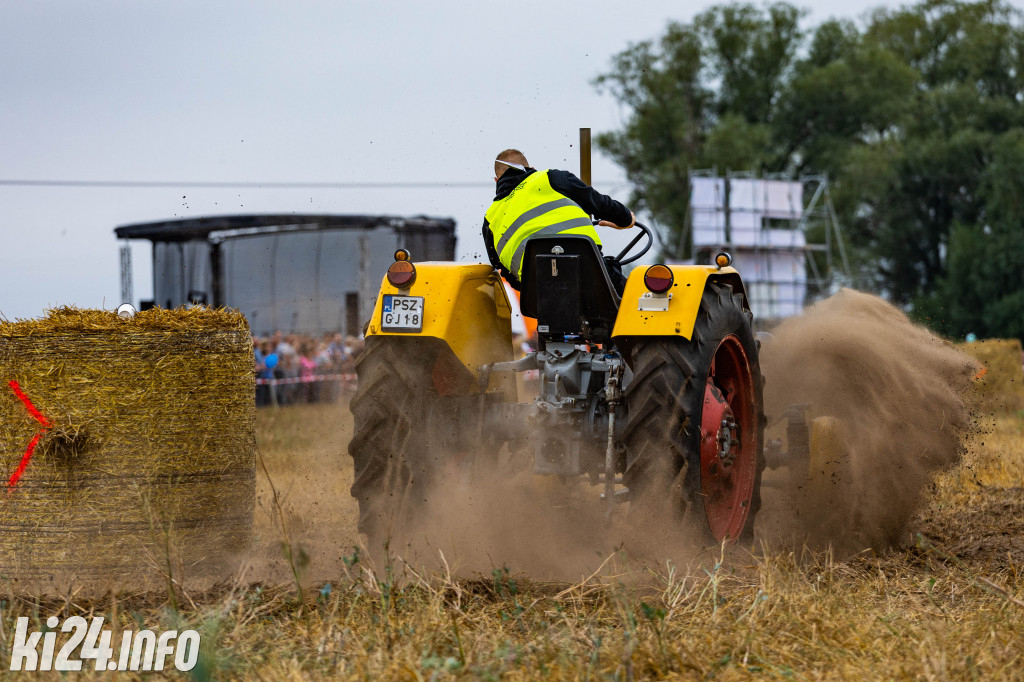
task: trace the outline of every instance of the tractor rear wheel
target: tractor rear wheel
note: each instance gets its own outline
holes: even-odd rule
[[[750,312],[743,307],[743,297],[728,284],[709,282],[704,292],[691,340],[660,337],[637,342],[632,349],[633,377],[625,392],[629,418],[622,437],[627,449],[627,469],[623,480],[630,490],[631,514],[663,516],[666,512],[681,521],[685,516],[698,530],[703,540],[718,543],[725,541],[752,542],[755,517],[761,505],[760,480],[764,468],[762,380]]]
[[[429,399],[437,394],[433,379],[439,355],[439,345],[432,339],[410,339],[383,336],[368,338],[364,349],[357,359],[358,388],[349,405],[354,419],[354,433],[348,447],[354,466],[354,480],[350,491],[359,504],[359,530],[366,535],[371,549],[377,551],[388,541],[393,547],[404,535],[417,509],[424,503],[431,474],[436,471],[439,453],[435,452],[426,427]]]

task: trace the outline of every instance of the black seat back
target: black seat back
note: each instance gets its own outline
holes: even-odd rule
[[[539,336],[577,335],[597,338],[610,337],[620,300],[605,267],[602,255],[592,240],[582,235],[554,235],[532,238],[526,243],[521,284],[521,310],[523,315],[537,319]]]

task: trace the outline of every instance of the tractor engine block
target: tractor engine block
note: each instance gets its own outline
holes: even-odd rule
[[[603,468],[605,448],[608,436],[608,408],[604,389],[608,373],[614,365],[622,362],[617,353],[593,352],[581,349],[568,342],[548,342],[544,350],[536,353],[536,362],[540,375],[540,391],[535,403],[538,409],[537,435],[535,441],[534,474],[553,474],[567,477],[588,473],[595,477]]]

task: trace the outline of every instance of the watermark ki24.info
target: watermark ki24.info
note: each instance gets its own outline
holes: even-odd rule
[[[62,622],[52,615],[46,621],[47,632],[29,631],[29,618],[20,616],[17,620],[10,664],[10,671],[81,671],[85,662],[94,661],[94,670],[125,671],[161,671],[172,664],[178,671],[188,671],[195,667],[199,656],[200,636],[196,630],[166,631],[156,635],[152,630],[122,631],[119,649],[116,653],[111,644],[112,632],[103,628],[104,617],[92,617],[91,623],[81,616],[71,616]],[[60,632],[71,634],[58,650],[57,649],[58,624]]]

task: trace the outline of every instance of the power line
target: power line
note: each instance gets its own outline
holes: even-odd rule
[[[375,189],[380,188],[421,189],[468,188],[494,187],[494,183],[481,181],[431,182],[376,181],[372,182],[259,182],[237,181],[142,181],[116,180],[49,180],[27,179],[0,179],[0,186],[43,187],[120,188],[212,188],[267,189]],[[597,185],[610,186],[619,186],[625,183],[610,181]]]
[[[257,189],[361,189],[384,188],[467,188],[493,187],[494,182],[271,182],[203,181],[138,181],[116,180],[48,180],[26,179],[0,179],[0,186],[45,187],[131,188],[234,188]]]

